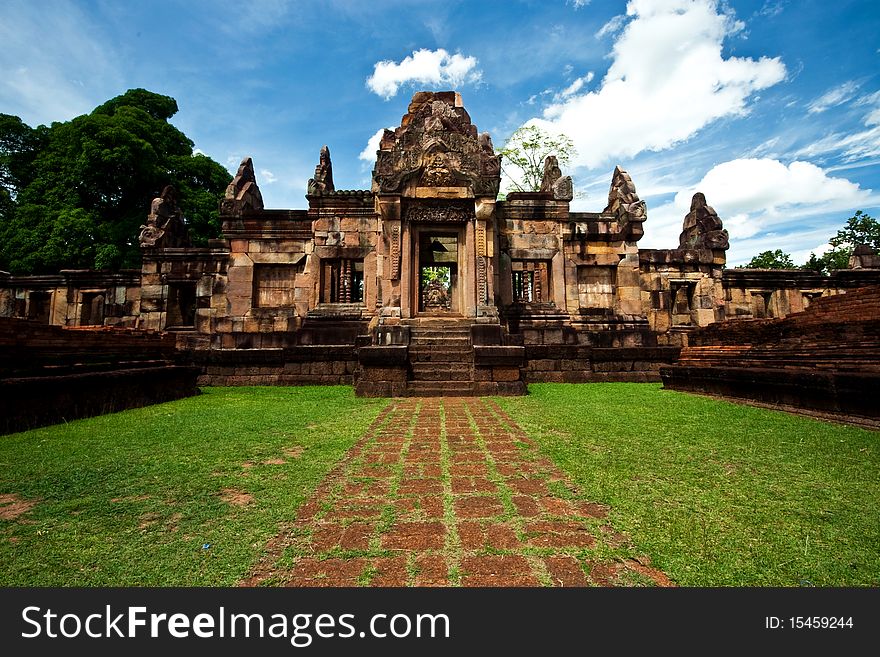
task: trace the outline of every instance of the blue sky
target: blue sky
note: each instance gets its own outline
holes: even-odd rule
[[[515,128],[530,121],[572,137],[579,152],[568,168],[579,194],[574,210],[601,211],[615,164],[628,170],[649,210],[641,247],[674,248],[693,191],[704,191],[731,234],[730,265],[740,264],[762,250],[781,248],[803,263],[811,250],[818,251],[857,208],[880,218],[880,4],[873,0],[552,0],[479,2],[220,0],[89,1],[3,0],[0,16],[0,112],[18,115],[30,125],[69,119],[130,88],[141,87],[176,98],[181,111],[172,120],[202,151],[234,171],[242,156],[252,155],[267,207],[300,208],[322,144],[330,146],[337,188],[368,188],[377,130],[397,126],[415,89],[458,89],[477,128],[491,133],[497,149]]]

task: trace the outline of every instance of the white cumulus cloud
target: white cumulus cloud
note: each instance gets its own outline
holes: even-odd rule
[[[395,96],[402,85],[416,83],[436,88],[442,86],[453,88],[469,83],[480,82],[481,72],[476,68],[478,63],[476,58],[458,53],[450,54],[443,48],[435,50],[421,49],[414,52],[398,63],[390,60],[383,60],[375,64],[373,73],[367,80],[366,84],[371,91],[387,100]]]
[[[271,184],[276,182],[277,178],[273,172],[267,169],[260,169],[259,173],[261,181],[265,182],[267,184]]]
[[[716,165],[696,185],[677,193],[673,200],[654,209],[650,208],[643,248],[675,248],[683,219],[689,209],[692,196],[697,191],[704,193],[708,202],[718,213],[731,237],[731,250],[728,254],[728,263],[736,264],[762,251],[780,248],[787,252],[802,251],[813,247],[825,232],[827,238],[837,230],[817,225],[809,219],[825,217],[864,206],[876,200],[870,191],[846,179],[829,176],[826,171],[811,163],[796,160],[787,165],[775,159],[763,158],[748,158],[733,160]]]
[[[785,79],[786,69],[780,58],[758,58],[722,57],[722,45],[725,38],[741,30],[744,24],[735,20],[714,0],[631,0],[627,6],[627,22],[617,37],[611,55],[612,63],[598,90],[573,95],[547,107],[543,117],[530,120],[552,134],[563,133],[573,140],[578,152],[573,164],[592,168],[609,164],[611,160],[631,158],[642,151],[660,151],[683,141],[713,121],[724,117],[746,114],[748,98],[755,92],[769,87]]]
[[[595,38],[600,39],[606,36],[617,34],[622,29],[626,22],[626,15],[621,14],[613,17],[596,32]]]
[[[364,150],[359,154],[358,158],[363,161],[370,163],[376,162],[376,153],[380,146],[381,139],[386,128],[381,128],[370,137]],[[388,128],[389,130],[393,130],[393,128]]]

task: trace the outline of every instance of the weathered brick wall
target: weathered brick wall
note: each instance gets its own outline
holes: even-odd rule
[[[0,317],[28,319],[58,326],[104,325],[113,326],[135,326],[140,310],[140,273],[136,270],[123,270],[119,272],[98,272],[86,270],[63,270],[60,274],[28,276],[13,276],[0,271]]]
[[[47,373],[55,374],[63,366],[82,371],[142,363],[173,361],[175,352],[175,336],[153,332],[111,327],[66,328],[17,319],[0,318],[0,376],[36,376]]]
[[[546,382],[571,383],[612,381],[635,382],[660,382],[660,367],[673,363],[681,350],[677,347],[611,348],[586,347],[575,345],[526,345],[526,353],[528,360],[524,379],[530,383]]]
[[[358,370],[357,348],[353,346],[302,345],[284,348],[267,348],[251,350],[216,350],[189,352],[186,360],[200,369],[199,381],[199,385],[351,385]]]
[[[17,319],[0,318],[0,434],[176,399],[198,393],[195,368],[175,364],[175,341],[173,336],[141,331],[113,328],[70,329]]]
[[[684,348],[676,365],[660,369],[664,386],[672,389],[707,393],[816,410],[880,418],[880,406],[876,403],[880,390],[880,286],[873,286],[815,300],[807,310],[779,319],[736,320],[712,325],[690,334],[690,346]]]
[[[730,269],[723,271],[725,318],[779,318],[806,310],[818,299],[866,286],[880,284],[880,270],[870,270],[864,269],[835,271],[829,276],[802,270],[775,270]]]

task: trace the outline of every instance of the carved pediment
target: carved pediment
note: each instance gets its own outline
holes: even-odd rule
[[[468,187],[476,196],[496,196],[500,182],[500,159],[494,152],[491,140],[487,134],[479,135],[468,114],[461,104],[460,96],[453,92],[420,92],[415,94],[400,127],[393,131],[386,130],[381,141],[373,174],[373,191],[381,193],[399,193],[410,195],[416,187]]]

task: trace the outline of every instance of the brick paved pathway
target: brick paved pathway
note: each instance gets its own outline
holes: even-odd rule
[[[542,456],[520,428],[492,400],[472,398],[411,398],[392,401],[343,460],[332,470],[292,522],[266,546],[266,557],[243,585],[334,586],[506,586],[672,585],[663,573],[650,567],[646,559],[627,558],[627,540],[605,524],[606,507],[578,499],[576,490],[552,462]]]

